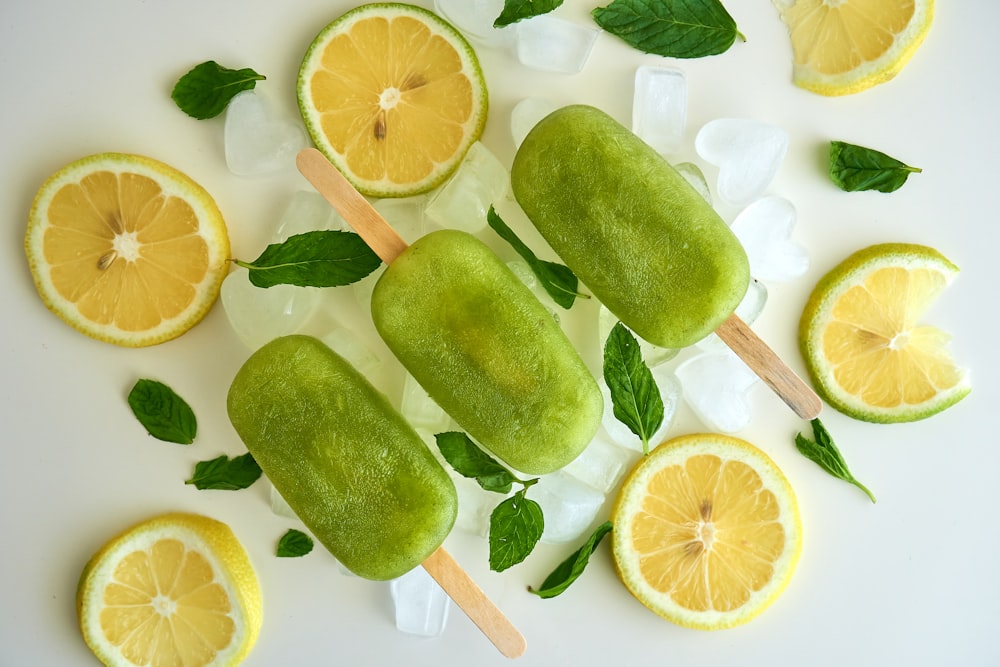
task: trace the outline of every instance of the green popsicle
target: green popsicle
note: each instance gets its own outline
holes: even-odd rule
[[[749,266],[743,247],[710,205],[653,149],[606,113],[588,105],[562,107],[543,119],[529,133],[516,153],[511,172],[513,194],[542,236],[596,297],[630,329],[653,344],[669,348],[684,348],[716,330],[738,306],[749,284]]]
[[[270,481],[314,535],[347,569],[364,578],[383,580],[397,577],[425,561],[441,544],[452,528],[457,512],[457,497],[453,482],[416,432],[375,388],[346,361],[314,337],[296,335],[277,338],[253,353],[236,375],[228,394],[228,413],[233,426]]]
[[[370,303],[374,324],[389,348],[436,402],[474,438],[515,469],[530,474],[545,474],[568,464],[587,446],[598,428],[603,412],[603,400],[594,378],[550,313],[486,245],[465,231],[439,230],[420,238],[395,258],[376,284]]]

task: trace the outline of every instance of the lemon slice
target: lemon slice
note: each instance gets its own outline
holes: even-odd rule
[[[951,336],[937,328],[919,324],[919,318],[955,277],[960,269],[933,248],[913,244],[890,243],[871,246],[852,254],[819,281],[805,306],[799,329],[800,345],[817,392],[836,409],[858,420],[887,423],[913,421],[931,416],[958,402],[970,392],[968,373],[957,367],[946,347]]]
[[[152,666],[214,667],[238,664],[246,657],[257,638],[261,624],[261,596],[257,578],[244,549],[226,524],[197,514],[170,513],[139,523],[108,542],[92,558],[83,569],[77,593],[77,606],[80,628],[87,644],[105,665],[117,667]]]
[[[833,96],[856,93],[892,79],[910,59],[928,33],[932,22],[934,6],[933,0],[773,0],[789,30],[793,51],[793,80],[796,85],[820,94]]]
[[[25,249],[35,284],[46,306],[70,325],[93,338],[124,346],[137,347],[159,343],[181,335],[202,319],[215,301],[228,268],[230,245],[224,220],[211,196],[189,177],[164,163],[137,155],[106,153],[80,159],[60,169],[43,184],[34,200],[25,237]]]
[[[727,628],[747,622],[769,606],[787,586],[801,553],[801,525],[795,494],[784,475],[766,454],[743,440],[719,434],[693,434],[666,441],[641,460],[626,479],[613,508],[613,554],[619,576],[631,593],[645,606],[667,619],[686,627],[707,630]]]
[[[376,197],[406,196],[428,191],[444,181],[455,169],[484,129],[488,104],[487,90],[478,60],[471,46],[452,26],[425,9],[398,3],[373,3],[351,10],[325,27],[308,48],[299,72],[298,99],[302,115],[314,143],[361,193]]]

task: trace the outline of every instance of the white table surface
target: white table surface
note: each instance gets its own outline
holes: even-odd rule
[[[527,593],[568,553],[570,547],[542,545],[525,563],[499,575],[488,571],[485,541],[456,531],[445,544],[526,635],[529,649],[519,665],[643,664],[700,665],[1000,665],[995,631],[1000,621],[996,479],[1000,457],[992,426],[999,401],[995,335],[998,151],[995,27],[1000,23],[1000,5],[993,2],[941,3],[929,38],[897,80],[855,96],[828,99],[798,89],[790,83],[790,47],[784,26],[767,0],[726,2],[747,39],[722,55],[695,61],[671,61],[639,53],[603,33],[583,74],[568,77],[526,70],[507,53],[479,49],[492,100],[483,142],[507,165],[515,152],[506,123],[514,103],[527,96],[595,104],[627,123],[631,116],[632,76],[639,64],[670,64],[687,72],[691,109],[681,159],[694,159],[693,135],[706,121],[721,117],[753,118],[785,127],[791,135],[790,151],[769,191],[792,201],[799,212],[795,235],[813,258],[806,277],[770,287],[770,303],[755,327],[798,371],[803,368],[796,346],[797,317],[815,280],[849,252],[875,242],[906,241],[936,246],[964,270],[926,318],[953,333],[953,355],[973,372],[974,392],[961,404],[925,422],[887,426],[858,423],[827,408],[823,417],[854,471],[878,495],[877,505],[797,454],[792,437],[806,426],[761,387],[754,392],[755,419],[740,435],[766,450],[785,471],[797,491],[804,523],[804,551],[797,571],[786,593],[756,621],[732,630],[708,633],[678,628],[641,607],[616,580],[606,540],[582,579],[562,597],[545,601]],[[294,79],[303,50],[321,27],[354,4],[340,0],[216,0],[43,2],[7,0],[0,9],[0,200],[3,206],[2,379],[3,462],[0,466],[3,560],[0,577],[0,666],[97,664],[75,628],[74,591],[82,564],[108,537],[135,521],[170,509],[200,512],[228,522],[245,545],[259,574],[265,600],[265,622],[247,665],[508,664],[456,608],[440,638],[417,639],[395,631],[387,586],[345,577],[321,549],[301,560],[273,557],[274,541],[291,522],[270,513],[264,483],[242,492],[202,492],[183,484],[195,461],[243,451],[225,415],[225,395],[231,378],[247,354],[217,306],[199,326],[175,341],[147,349],[125,350],[87,339],[48,313],[34,290],[22,248],[24,228],[34,193],[48,174],[75,158],[101,151],[137,152],[158,158],[186,172],[211,191],[228,220],[235,257],[255,257],[292,192],[309,187],[295,171],[255,179],[233,176],[223,160],[221,119],[199,122],[184,116],[168,98],[173,82],[192,65],[211,58],[233,67],[251,66],[268,76],[258,89],[294,112]],[[895,194],[840,192],[825,176],[825,149],[831,138],[870,145],[925,169]],[[168,382],[195,407],[200,427],[197,443],[187,449],[149,439],[128,411],[125,395],[139,376]],[[569,0],[557,15],[585,24],[595,3]],[[688,410],[681,410],[672,434],[704,429]],[[566,326],[594,315],[587,305]]]

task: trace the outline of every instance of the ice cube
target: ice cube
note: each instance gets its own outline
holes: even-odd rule
[[[544,518],[544,530],[540,541],[547,543],[564,543],[574,541],[587,534],[598,513],[602,508],[606,499],[605,494],[586,484],[563,471],[559,471],[544,476],[526,492],[527,497],[536,501],[541,507]]]
[[[517,24],[501,28],[495,28],[493,24],[502,12],[505,4],[504,0],[435,0],[434,6],[437,13],[457,28],[473,41],[484,46],[495,48],[505,48],[511,46],[514,40]]]
[[[635,72],[632,117],[632,131],[660,154],[676,153],[680,148],[686,123],[687,109],[687,89],[685,76],[682,71],[667,67],[639,66]]]
[[[676,349],[656,346],[646,341],[640,337],[636,336],[645,363],[652,368],[673,359],[680,351]],[[598,334],[602,349],[615,324],[619,322],[618,318],[602,304],[599,309],[598,320]]]
[[[450,473],[455,486],[458,499],[458,511],[455,523],[456,528],[470,534],[480,537],[487,537],[489,533],[490,515],[497,505],[504,500],[505,496],[501,494],[483,489],[475,480],[461,476],[447,464],[443,464]]]
[[[639,455],[633,450],[616,445],[602,430],[576,459],[562,469],[571,476],[605,494],[611,493],[615,488],[622,477],[634,464]]]
[[[721,199],[733,205],[744,206],[763,194],[773,179],[786,154],[789,140],[786,130],[773,125],[748,119],[723,118],[711,121],[704,125],[695,137],[695,149],[703,159],[719,168],[717,191]]]
[[[390,582],[391,597],[394,603],[396,628],[401,632],[422,637],[435,637],[441,634],[446,626],[451,601],[447,594],[423,567],[417,567]]]
[[[249,280],[248,272],[241,268],[229,274],[223,282],[220,296],[223,307],[231,326],[237,335],[250,349],[255,350],[276,337],[296,333],[302,330],[313,316],[321,297],[320,288],[277,285],[266,288],[255,287]]]
[[[681,383],[669,365],[651,367],[651,373],[659,391],[663,406],[663,419],[660,426],[649,438],[650,449],[662,441],[673,422],[682,393]],[[614,415],[612,398],[605,379],[600,377],[598,384],[604,398],[604,414],[602,420],[602,428],[611,441],[622,447],[641,452],[643,448],[641,439]]]
[[[555,73],[572,74],[581,72],[589,59],[600,30],[572,22],[547,14],[520,21],[518,27],[516,44],[518,60],[524,65],[531,68]]]
[[[415,427],[422,427],[433,433],[444,431],[449,427],[451,420],[449,416],[428,394],[424,389],[412,376],[407,373],[404,382],[400,406],[400,413]]]
[[[759,381],[758,376],[751,370],[730,350],[723,350],[716,352],[704,352],[695,356],[678,366],[676,373],[681,382],[685,399],[695,413],[708,428],[725,433],[734,433],[746,427],[751,419],[750,391]]]
[[[270,485],[270,506],[271,510],[275,515],[287,518],[292,518],[298,520],[298,516],[273,485]]]
[[[383,361],[357,334],[343,327],[335,327],[319,337],[323,342],[347,361],[363,375],[367,376],[381,368]]]
[[[751,278],[747,291],[743,299],[734,312],[741,319],[748,324],[752,324],[762,313],[767,301],[768,292],[765,284],[755,278]],[[730,348],[713,332],[694,345],[704,350],[719,351]]]
[[[518,102],[512,110],[510,122],[511,132],[515,147],[519,147],[532,128],[543,118],[557,109],[557,105],[545,99],[534,97],[529,97]]]
[[[425,212],[427,216],[444,227],[464,230],[470,233],[481,231],[487,224],[487,213],[492,204],[505,196],[509,187],[509,173],[496,156],[480,142],[475,142],[452,177],[443,185],[430,195]]]
[[[713,200],[708,182],[702,170],[696,164],[689,162],[682,162],[677,164],[673,165],[676,171],[681,174],[707,202],[711,205]]]
[[[266,97],[254,90],[239,92],[230,102],[226,111],[224,130],[224,146],[227,165],[234,174],[242,176],[262,175],[292,169],[297,153],[308,144],[306,133],[299,118],[280,113]]]
[[[424,218],[425,198],[419,195],[418,197],[395,198],[380,199],[372,203],[373,207],[400,236],[408,243],[412,243],[425,234]]]
[[[809,269],[809,258],[804,248],[791,238],[796,221],[796,211],[794,205],[786,199],[775,196],[766,196],[750,204],[736,217],[731,226],[732,230],[744,246],[750,265],[750,272],[755,277],[766,282],[778,282],[791,280],[804,274]]]
[[[291,236],[311,231],[322,230],[347,230],[346,221],[333,209],[323,196],[314,191],[298,191],[292,195],[278,224],[275,228],[272,237],[272,242],[279,243]]]

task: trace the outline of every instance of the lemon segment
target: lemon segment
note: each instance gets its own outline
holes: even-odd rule
[[[42,185],[33,203],[25,236],[25,248],[35,285],[46,306],[71,326],[94,338],[123,346],[138,347],[159,343],[181,335],[202,319],[215,301],[228,268],[230,245],[224,220],[211,196],[189,177],[162,162],[136,155],[106,153],[82,158],[63,167]]]
[[[682,626],[706,630],[727,628],[750,621],[772,603],[788,585],[801,552],[801,523],[794,491],[783,474],[768,456],[748,442],[729,436],[714,434],[693,434],[668,440],[643,459],[627,477],[612,512],[614,560],[620,579],[641,603],[659,615]]]
[[[241,663],[255,643],[262,622],[260,589],[254,570],[241,544],[225,524],[197,514],[171,513],[147,520],[128,529],[102,547],[84,567],[77,592],[77,609],[82,636],[98,658],[109,667],[151,666],[217,667]]]
[[[933,248],[914,244],[889,244],[874,245],[852,254],[819,281],[805,306],[799,329],[800,346],[817,392],[836,409],[859,420],[887,423],[913,421],[934,415],[964,398],[970,391],[968,372],[956,365],[947,348],[951,335],[937,328],[919,323],[921,317],[958,274],[959,268]]]
[[[303,118],[314,143],[361,193],[381,197],[414,195],[434,188],[452,173],[484,128],[488,104],[487,90],[477,58],[471,46],[452,26],[423,8],[397,3],[372,3],[351,10],[325,27],[308,48],[299,72],[298,99]]]
[[[933,0],[773,0],[789,31],[793,53],[793,81],[796,85],[820,94],[832,96],[857,93],[890,80],[899,73],[923,41],[931,26],[934,10]]]

